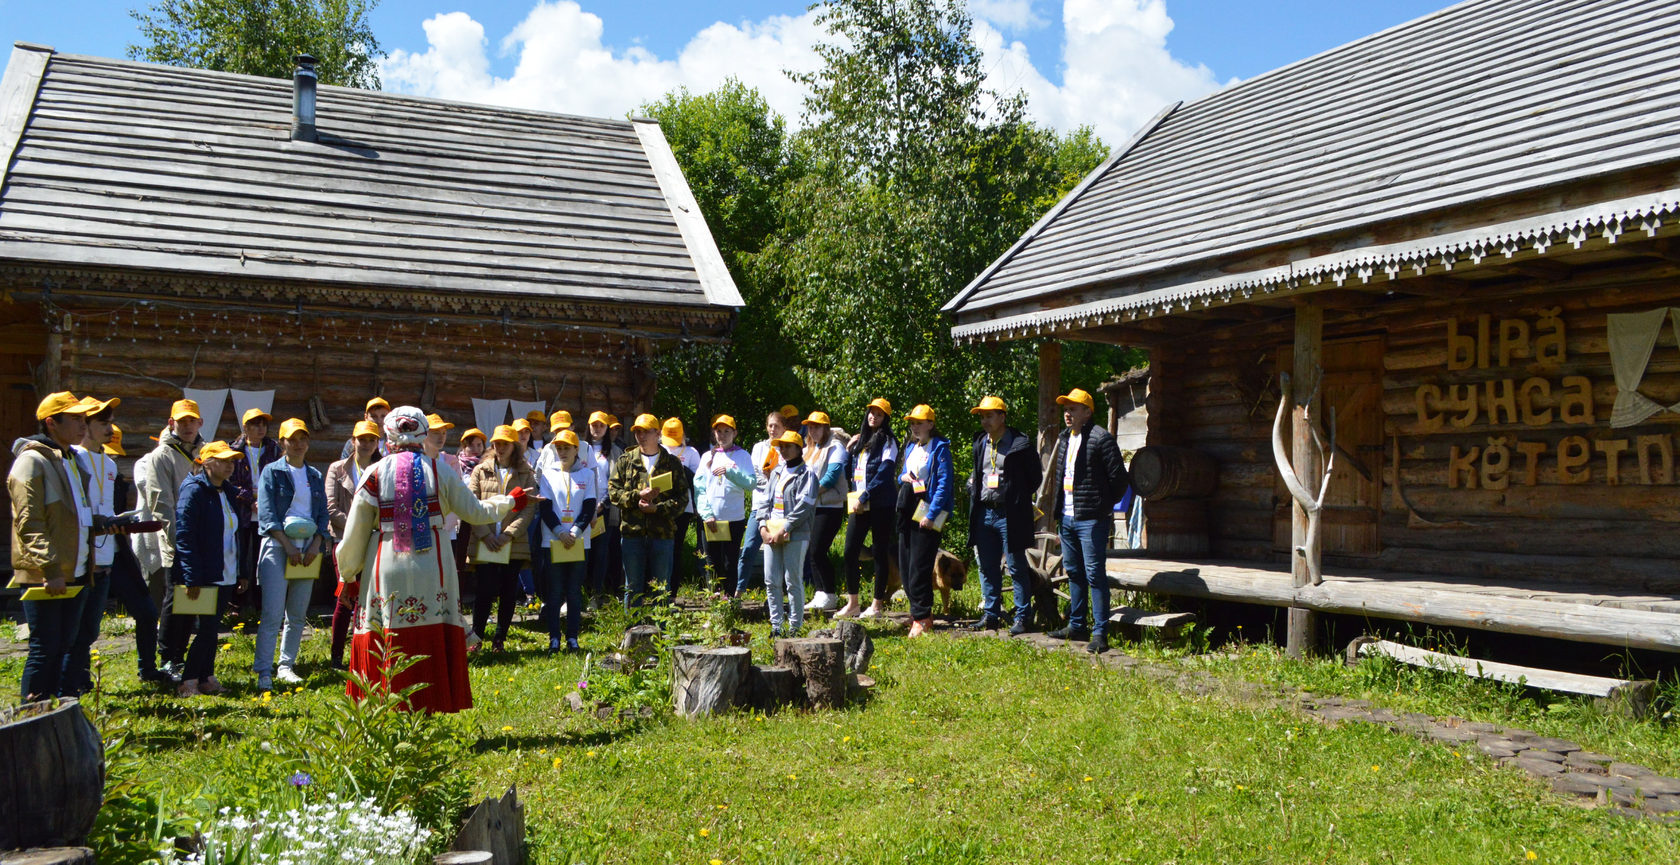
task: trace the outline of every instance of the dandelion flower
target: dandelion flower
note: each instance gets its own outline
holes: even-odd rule
[[[1525,850],[1525,859],[1531,861],[1537,860],[1538,856],[1536,852],[1532,850]]]
[[[557,769],[561,768],[562,764],[562,758],[557,757],[552,760],[552,768]]]
[[[1082,778],[1083,782],[1090,782],[1094,780],[1092,776],[1087,775]]]
[[[795,774],[791,773],[786,776],[790,780],[797,780],[797,775]]]
[[[852,737],[848,736],[844,736],[843,739],[843,743],[848,743],[850,742]]]
[[[709,829],[705,828],[701,828],[699,831],[699,835],[704,838],[705,837],[709,837],[710,833]]]
[[[709,865],[722,865],[722,860],[716,858],[712,858],[714,859],[709,860]]]
[[[1235,789],[1238,791],[1243,791],[1247,788],[1243,785],[1235,785]]]
[[[586,752],[586,757],[596,757],[596,751],[592,750]]]
[[[907,779],[907,783],[915,784],[916,780],[914,777],[910,777]]]
[[[1371,772],[1380,772],[1380,765],[1371,765]]]
[[[505,725],[501,727],[501,732],[512,732],[514,729],[514,727],[510,725]]]

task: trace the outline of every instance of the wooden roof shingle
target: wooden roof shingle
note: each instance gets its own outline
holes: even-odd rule
[[[72,55],[18,43],[0,94],[0,259],[415,289],[717,308],[743,303],[657,123],[644,120],[609,120],[450,102],[338,87],[319,87],[316,142],[291,141],[291,81]]]

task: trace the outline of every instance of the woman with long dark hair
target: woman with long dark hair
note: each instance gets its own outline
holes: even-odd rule
[[[927,633],[932,628],[933,570],[945,520],[951,513],[954,496],[954,472],[949,441],[935,428],[935,412],[928,405],[917,405],[907,416],[909,432],[906,442],[896,511],[901,575],[909,602],[913,623],[908,636],[914,638]]]
[[[859,432],[847,445],[848,471],[851,486],[847,509],[850,515],[844,546],[844,564],[847,604],[835,614],[835,618],[876,616],[885,611],[895,536],[893,522],[896,487],[894,473],[900,451],[891,426],[891,403],[878,397],[869,404]],[[870,540],[874,572],[873,604],[866,612],[859,607],[860,560],[867,536]]]
[[[850,488],[845,471],[848,459],[846,449],[833,434],[829,415],[820,411],[813,411],[804,421],[805,447],[803,457],[809,471],[816,479],[816,498],[811,541],[807,553],[805,572],[817,590],[805,609],[827,611],[834,610],[837,605],[834,564],[829,556],[829,549],[846,521],[846,505]]]

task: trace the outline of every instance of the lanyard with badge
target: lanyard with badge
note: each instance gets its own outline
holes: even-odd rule
[[[562,527],[569,527],[576,515],[572,504],[577,488],[575,481],[569,472],[561,465],[557,463],[555,467],[560,470],[561,482],[556,487],[562,501],[560,516]]]
[[[1001,442],[1001,436],[998,441],[994,442],[989,437],[986,443],[986,464],[984,470],[984,482],[987,489],[997,490],[1000,485],[1001,469],[997,444]]]
[[[906,461],[906,473],[903,479],[911,483],[913,491],[918,494],[925,493],[927,488],[925,479],[921,475],[931,457],[931,450],[920,443],[912,446],[912,452]]]

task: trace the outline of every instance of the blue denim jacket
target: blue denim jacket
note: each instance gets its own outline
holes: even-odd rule
[[[175,557],[171,572],[172,583],[194,586],[217,586],[224,577],[223,515],[217,496],[226,499],[230,510],[237,511],[235,496],[237,492],[228,481],[219,487],[213,486],[205,475],[201,472],[187,477],[178,493],[174,531]]]
[[[258,484],[257,495],[258,531],[264,536],[283,529],[286,515],[294,495],[293,480],[288,460],[282,459],[264,467]],[[316,524],[318,533],[325,539],[331,536],[323,476],[316,467],[305,465],[311,494],[311,516]]]

